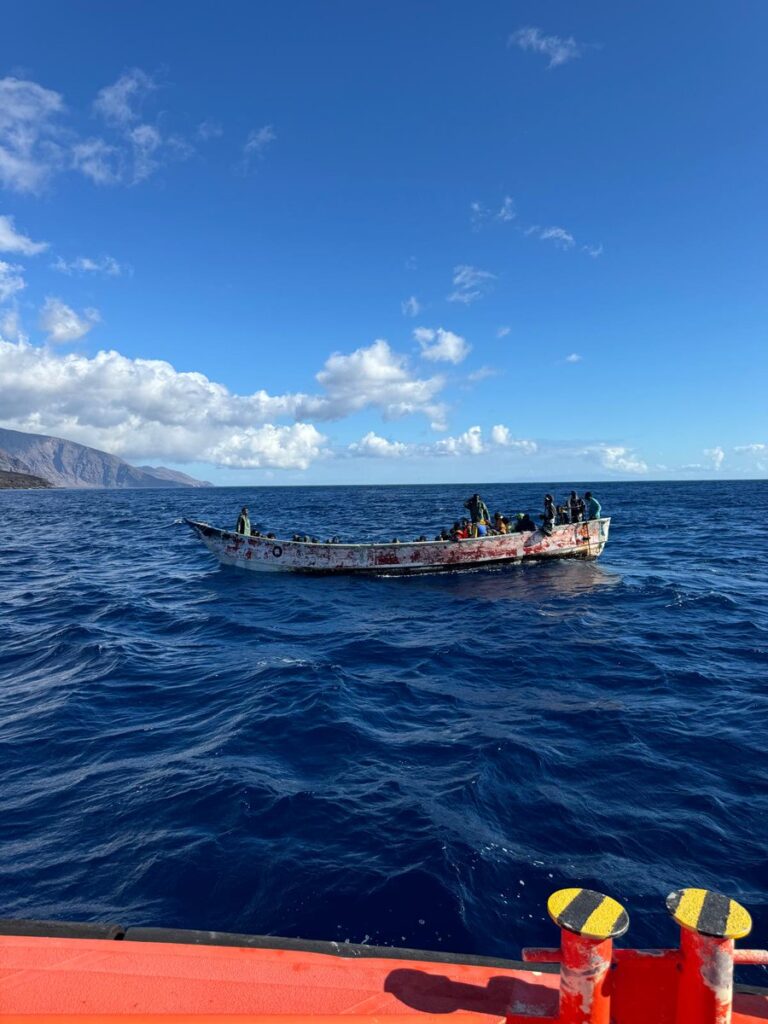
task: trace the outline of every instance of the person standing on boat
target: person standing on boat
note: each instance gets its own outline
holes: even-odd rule
[[[592,520],[601,518],[601,505],[589,490],[584,495],[585,502],[586,518],[588,520]]]
[[[580,500],[575,490],[571,490],[568,505],[571,523],[579,523],[582,519],[582,515],[580,509]]]
[[[554,526],[557,520],[557,511],[552,494],[546,493],[544,499],[544,514],[542,517],[543,522],[542,527],[542,531],[546,536],[551,535]]]
[[[479,494],[475,493],[464,503],[464,507],[469,511],[472,524],[485,523],[490,523],[490,513],[484,501],[480,498]]]
[[[236,529],[236,533],[250,536],[251,530],[248,509],[244,506],[242,509],[237,521]]]

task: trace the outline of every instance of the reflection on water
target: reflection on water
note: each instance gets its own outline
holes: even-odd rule
[[[572,560],[563,559],[549,562],[538,562],[434,574],[423,574],[411,577],[389,577],[406,587],[425,589],[433,593],[443,592],[449,597],[469,600],[522,602],[540,605],[561,597],[569,598],[583,596],[597,589],[618,586],[622,580],[621,575],[604,567],[598,561]]]

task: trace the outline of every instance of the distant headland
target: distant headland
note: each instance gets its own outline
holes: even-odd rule
[[[56,437],[0,428],[0,488],[39,488],[44,487],[125,489],[131,488],[210,487],[210,483],[198,480],[183,473],[163,467],[133,466],[117,456],[74,442]]]

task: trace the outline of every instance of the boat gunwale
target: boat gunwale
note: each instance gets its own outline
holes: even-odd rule
[[[224,529],[205,522],[185,518],[184,522],[192,528],[202,528],[213,531],[224,538],[238,539],[252,544],[262,542],[268,545],[301,545],[307,547],[325,547],[333,550],[384,547],[460,544],[481,544],[504,537],[529,538],[540,532],[545,538],[552,535],[544,534],[540,527],[533,531],[523,531],[504,534],[492,534],[487,536],[451,539],[381,541],[363,542],[338,542],[293,540],[276,537],[267,538],[263,535],[247,535]],[[612,517],[601,517],[579,523],[558,524],[552,528],[555,530],[575,526],[584,526],[592,522],[609,524]],[[510,560],[505,556],[504,561]]]
[[[0,918],[0,938],[30,938],[45,941],[57,940],[78,941],[155,943],[179,946],[218,947],[272,951],[300,952],[331,956],[346,960],[398,960],[403,962],[504,969],[533,975],[560,973],[560,963],[535,962],[475,954],[392,946],[378,946],[329,940],[230,932],[66,921]],[[752,995],[768,999],[768,987],[734,982],[734,995]],[[650,947],[636,951],[652,956],[660,951]],[[94,929],[103,931],[100,935],[94,933]]]

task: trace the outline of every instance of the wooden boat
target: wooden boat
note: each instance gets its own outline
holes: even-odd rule
[[[319,574],[368,573],[403,574],[465,569],[553,558],[595,559],[601,554],[608,538],[610,518],[601,518],[589,522],[556,526],[548,536],[541,530],[452,541],[419,541],[396,543],[318,543],[242,535],[189,519],[184,520],[206,546],[222,563],[257,571],[288,571]]]
[[[546,907],[560,931],[559,948],[523,950],[523,961],[382,947],[211,932],[196,932],[116,925],[0,920],[0,1017],[4,1024],[176,1024],[198,1021],[202,1024],[458,1024],[722,1024],[759,1024],[768,1018],[768,989],[733,985],[734,964],[768,964],[768,951],[734,948],[751,927],[749,912],[728,897],[701,889],[683,889],[669,895],[666,903],[680,930],[680,947],[647,950],[615,947],[612,941],[626,933],[630,921],[623,907],[608,896],[579,887],[553,892]]]

